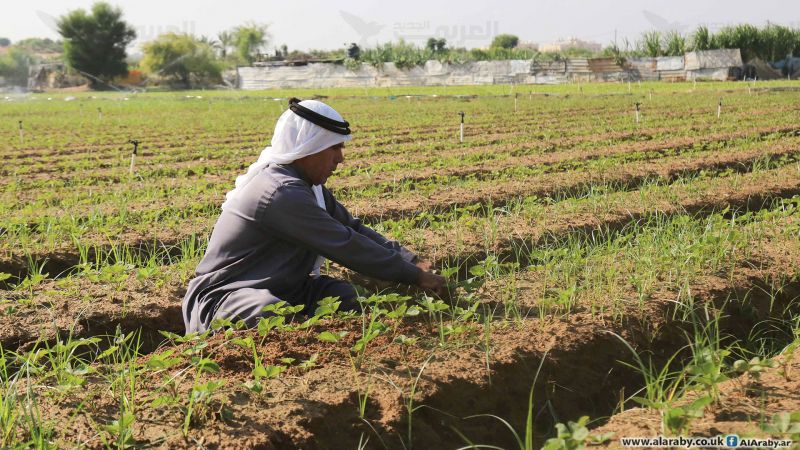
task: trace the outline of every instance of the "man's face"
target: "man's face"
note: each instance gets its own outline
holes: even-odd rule
[[[344,161],[343,152],[344,144],[341,143],[328,148],[313,155],[307,156],[294,162],[299,165],[305,174],[310,180],[313,185],[323,185],[336,169],[338,165]]]

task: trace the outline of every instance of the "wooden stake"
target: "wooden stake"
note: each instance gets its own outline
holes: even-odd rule
[[[653,95],[653,91],[651,90],[650,89],[649,95],[649,99],[652,100]]]
[[[99,121],[100,120],[102,120],[102,111],[100,107],[97,108],[98,114]]]
[[[22,120],[19,120],[18,124],[19,126],[19,134],[20,144],[24,144],[24,137],[23,124]]]
[[[636,102],[635,105],[635,120],[638,125],[640,122],[640,102]]]
[[[514,110],[515,114],[517,111],[518,95],[519,94],[515,93],[514,100]]]
[[[721,116],[722,102],[722,98],[720,98],[718,105],[717,118],[719,119]]]

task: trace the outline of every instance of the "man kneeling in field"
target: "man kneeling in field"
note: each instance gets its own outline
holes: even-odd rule
[[[237,178],[234,189],[228,193],[210,239],[206,253],[189,285],[183,303],[183,316],[187,333],[207,331],[214,319],[243,320],[252,328],[264,314],[263,308],[282,299],[292,305],[304,305],[306,313],[313,313],[319,300],[333,295],[341,300],[340,310],[359,310],[355,289],[349,283],[319,274],[324,257],[368,276],[385,280],[402,282],[437,291],[444,286],[444,278],[428,271],[430,265],[396,242],[387,239],[351,216],[323,185],[343,159],[344,142],[351,140],[349,125],[333,108],[319,101],[290,99],[290,108],[279,117],[271,143],[244,175]]]

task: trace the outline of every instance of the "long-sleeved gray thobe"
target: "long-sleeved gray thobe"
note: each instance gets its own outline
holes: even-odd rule
[[[328,277],[309,276],[318,255],[370,277],[413,284],[421,271],[412,262],[416,256],[396,242],[388,240],[353,217],[332,195],[327,189],[323,189],[326,210],[319,207],[310,185],[292,165],[270,164],[259,172],[244,188],[241,195],[224,209],[213,230],[206,253],[196,271],[196,277],[190,281],[183,303],[183,315],[187,333],[205,331],[216,318],[244,319],[252,327],[262,315],[261,308],[280,299],[292,304],[305,304],[312,312],[316,301],[327,296],[355,296],[351,286]]]

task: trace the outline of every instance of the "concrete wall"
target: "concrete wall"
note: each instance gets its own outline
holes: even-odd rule
[[[537,61],[523,60],[483,61],[452,65],[433,60],[407,70],[398,69],[393,63],[386,63],[379,69],[363,63],[357,70],[351,70],[340,64],[326,63],[314,63],[298,66],[238,67],[238,87],[247,90],[282,88],[372,87],[510,84],[559,84],[573,82],[643,80],[649,81],[662,80],[676,81],[690,79],[728,79],[728,67],[741,67],[741,60],[739,49],[702,52],[693,52],[683,57],[637,58],[628,60],[623,67],[617,64],[613,58],[597,58],[593,59],[575,58],[559,61]]]
[[[253,67],[239,67],[239,87],[246,90],[276,88],[317,88],[340,87],[393,86],[463,85],[536,83],[535,78],[530,75],[530,60],[509,60],[507,61],[485,61],[456,65],[443,64],[438,61],[427,61],[424,65],[405,70],[398,69],[393,63],[385,63],[381,70],[363,63],[358,70],[353,71],[342,65],[326,63],[313,63],[303,66]]]

